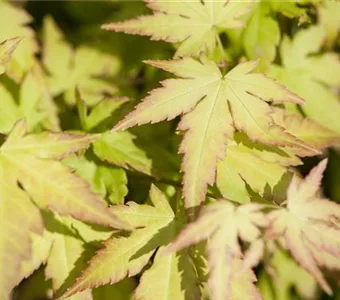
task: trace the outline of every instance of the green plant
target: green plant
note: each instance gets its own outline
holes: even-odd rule
[[[106,2],[93,4],[65,2],[56,6],[79,26],[64,25],[68,34],[64,35],[51,16],[43,16],[43,22],[30,27],[31,17],[20,5],[0,1],[0,133],[0,216],[1,220],[0,257],[0,300],[17,299],[59,299],[100,300],[111,299],[182,300],[207,299],[217,300],[260,299],[323,299],[328,296],[339,297],[340,237],[339,147],[340,143],[340,62],[339,58],[340,2],[307,0],[291,1],[169,1],[147,0],[146,7],[138,2]],[[154,42],[109,31],[148,36],[168,43]],[[38,19],[35,4],[28,3],[27,8]],[[328,163],[327,178],[322,181]]]

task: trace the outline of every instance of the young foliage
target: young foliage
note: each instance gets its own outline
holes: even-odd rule
[[[181,114],[184,114],[178,128],[186,132],[179,151],[184,154],[182,169],[184,173],[183,188],[187,208],[199,205],[204,199],[208,184],[212,185],[215,181],[215,173],[218,159],[224,159],[227,139],[233,139],[235,129],[245,132],[252,140],[271,145],[289,146],[308,149],[310,147],[287,132],[282,127],[275,124],[271,115],[272,110],[267,102],[281,103],[285,102],[298,103],[303,103],[302,99],[274,81],[259,73],[251,73],[257,66],[257,62],[247,62],[239,65],[224,75],[213,61],[202,56],[201,63],[191,58],[169,61],[148,61],[152,65],[158,67],[182,77],[182,79],[169,79],[161,83],[164,86],[153,91],[124,119],[113,130],[123,130],[136,125],[158,122],[164,120],[170,120]]]
[[[185,56],[199,53],[201,51],[205,51],[212,52],[219,42],[219,32],[224,29],[244,26],[243,22],[239,18],[249,10],[250,3],[233,1],[213,1],[209,0],[201,1],[200,0],[175,2],[168,2],[152,0],[145,0],[147,6],[154,11],[154,15],[147,15],[131,20],[103,25],[103,29],[119,32],[151,36],[152,40],[162,40],[173,43],[181,42],[176,52],[176,56]]]
[[[318,267],[318,265],[330,268],[340,269],[339,254],[340,240],[339,227],[336,220],[340,218],[340,206],[323,198],[317,193],[321,183],[322,175],[326,167],[327,160],[325,159],[309,173],[309,175],[301,182],[294,177],[287,191],[287,207],[270,212],[268,216],[270,223],[267,233],[267,237],[275,237],[283,235],[285,239],[285,246],[289,249],[296,260],[315,277],[326,293],[332,294],[331,289]]]
[[[21,120],[16,123],[5,143],[0,147],[0,160],[2,165],[13,177],[14,182],[18,181],[38,205],[43,208],[47,207],[63,215],[71,215],[76,218],[86,221],[109,226],[121,228],[125,228],[126,224],[113,215],[105,206],[99,196],[90,191],[88,185],[78,177],[71,173],[69,169],[58,161],[67,155],[80,150],[88,146],[94,140],[95,136],[85,135],[74,135],[62,133],[51,133],[45,132],[40,134],[26,135],[26,122]]]
[[[177,251],[208,238],[207,244],[209,277],[208,285],[209,285],[212,300],[233,299],[260,299],[259,293],[253,284],[256,279],[252,272],[242,261],[242,251],[238,239],[253,245],[261,235],[259,228],[266,225],[266,220],[263,213],[260,211],[262,207],[257,204],[248,204],[238,207],[225,200],[221,200],[205,207],[196,221],[188,225],[168,247],[166,251],[171,252]],[[260,248],[256,248],[257,253]]]
[[[38,44],[35,38],[35,31],[27,25],[32,22],[32,18],[24,9],[20,9],[5,1],[0,1],[0,8],[1,13],[0,24],[0,40],[1,42],[7,39],[11,39],[16,37],[20,37],[22,38],[20,47],[15,52],[12,59],[9,63],[7,69],[7,73],[11,78],[17,82],[19,82],[25,74],[28,71],[32,68],[36,61],[35,56],[39,49]]]
[[[0,300],[68,299],[73,300],[178,300],[258,300],[323,299],[328,294],[337,300],[340,268],[340,207],[337,202],[340,132],[338,119],[340,114],[339,90],[340,84],[338,3],[306,0],[286,1],[259,1],[213,0],[169,1],[145,0],[145,4],[132,1],[97,2],[88,6],[84,3],[69,1],[55,4],[52,9],[33,3],[0,3]],[[176,53],[170,44],[150,42],[144,38],[111,33],[113,31],[141,35],[175,44]],[[176,78],[165,78],[163,71],[173,74]],[[116,20],[108,25],[99,26],[109,20]],[[152,12],[143,14],[148,7]]]
[[[112,56],[101,52],[96,49],[86,46],[79,47],[75,50],[66,42],[61,32],[51,17],[47,17],[44,21],[43,58],[43,63],[48,72],[48,81],[51,91],[54,95],[65,94],[65,100],[71,103],[75,103],[74,88],[78,87],[86,101],[91,104],[98,102],[104,94],[113,95],[116,91],[115,86],[108,82],[106,79],[116,74],[119,68],[119,61]]]
[[[139,228],[127,236],[114,236],[104,242],[104,248],[98,251],[96,255],[91,259],[88,266],[64,296],[67,297],[81,291],[109,283],[115,283],[127,276],[133,276],[139,273],[148,262],[155,251],[159,247],[152,267],[143,274],[141,283],[136,292],[137,299],[157,299],[157,295],[165,295],[165,298],[159,299],[196,299],[198,294],[195,271],[194,266],[187,252],[169,257],[163,257],[161,254],[163,246],[169,243],[176,234],[183,221],[181,215],[176,217],[164,194],[153,185],[150,191],[150,199],[153,205],[139,205],[131,201],[125,205],[119,205],[112,208],[113,213],[120,219],[134,227]],[[149,287],[150,277],[160,276],[164,276],[163,272],[168,275],[164,279],[154,286],[154,291],[150,297]],[[184,284],[185,288],[181,288]]]
[[[340,103],[335,93],[330,88],[340,86],[340,61],[338,55],[330,52],[318,55],[316,55],[320,50],[326,37],[325,32],[320,26],[312,26],[307,29],[300,31],[291,39],[285,35],[280,46],[280,54],[282,62],[282,66],[272,65],[269,71],[271,75],[291,89],[293,91],[305,99],[305,103],[302,109],[307,116],[325,126],[339,133],[340,129],[338,118],[340,111]],[[332,69],[332,73],[328,72]]]

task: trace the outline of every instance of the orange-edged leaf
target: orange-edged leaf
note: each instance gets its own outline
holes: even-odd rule
[[[158,67],[182,77],[181,79],[170,79],[163,82],[163,87],[153,91],[124,119],[113,130],[124,130],[132,126],[172,119],[179,115],[184,114],[178,128],[186,132],[179,151],[184,154],[182,169],[184,173],[184,194],[187,208],[199,205],[204,199],[208,184],[215,183],[215,175],[218,159],[222,160],[225,155],[227,140],[233,138],[234,129],[243,131],[253,140],[272,145],[289,146],[316,152],[314,148],[299,140],[284,130],[284,128],[275,124],[271,115],[272,109],[267,102],[282,102],[303,103],[302,99],[289,91],[283,86],[259,73],[252,73],[258,62],[247,62],[239,65],[223,76],[216,64],[212,61],[202,56],[201,63],[191,58],[168,61],[148,61],[152,65]]]
[[[114,206],[112,210],[120,219],[131,224],[134,227],[140,227],[128,235],[114,236],[104,242],[104,248],[98,251],[96,255],[91,259],[87,267],[65,294],[64,297],[68,297],[76,293],[81,292],[87,289],[110,283],[114,283],[119,281],[128,276],[129,277],[138,274],[147,263],[152,255],[158,247],[168,243],[173,236],[173,232],[174,228],[171,224],[174,218],[174,214],[165,196],[153,185],[150,191],[150,196],[153,206],[147,205],[139,205],[132,202],[125,206],[121,205]]]
[[[255,204],[248,204],[238,207],[225,200],[221,200],[203,208],[201,214],[195,222],[189,224],[166,249],[167,253],[177,251],[206,239],[207,243],[209,278],[208,284],[209,286],[211,299],[215,300],[232,299],[260,299],[257,290],[252,284],[255,280],[255,276],[249,276],[251,271],[247,269],[243,262],[238,261],[243,257],[238,238],[244,241],[251,244],[257,240],[261,234],[259,227],[266,226],[266,219],[261,211],[261,205]],[[243,285],[247,286],[246,292],[242,292],[239,287]],[[239,285],[235,285],[235,281],[240,280]],[[233,268],[236,267],[237,271]]]
[[[26,129],[26,125],[24,121],[18,121],[15,125],[10,135],[0,149],[0,160],[12,172],[16,179],[23,187],[37,204],[42,207],[48,207],[63,215],[71,215],[78,219],[103,225],[127,229],[128,225],[121,221],[109,211],[103,200],[99,195],[92,192],[88,184],[80,178],[73,174],[70,169],[58,161],[49,158],[61,158],[66,154],[77,151],[89,145],[93,139],[88,137],[78,136],[70,139],[70,135],[56,134],[48,134],[28,135],[25,139]]]
[[[238,19],[247,12],[249,8],[249,3],[245,2],[231,1],[215,1],[207,0],[201,1],[197,0],[191,1],[170,1],[146,0],[148,7],[154,11],[153,15],[140,16],[139,18],[116,23],[107,24],[102,26],[103,29],[119,32],[134,34],[151,36],[152,40],[162,40],[173,43],[177,42],[181,42],[175,56],[181,56],[197,54],[201,51],[207,51],[211,52],[217,45],[217,37],[220,30],[231,28],[241,27],[245,24]]]
[[[289,133],[294,134],[298,138],[315,147],[316,149],[323,150],[324,148],[340,144],[340,134],[308,118],[304,118],[300,115],[297,114],[285,113],[284,110],[276,108],[272,116],[275,123],[285,128]],[[303,156],[303,154],[312,155],[316,154],[312,152],[308,153],[299,152],[298,155]]]
[[[340,217],[340,205],[321,198],[318,191],[321,182],[322,176],[327,164],[327,160],[323,160],[319,165],[315,167],[303,181],[293,178],[288,190],[287,197],[287,207],[269,213],[270,225],[267,232],[268,237],[284,236],[286,246],[291,252],[294,258],[309,272],[313,275],[325,292],[332,295],[332,290],[326,281],[318,266],[340,269],[340,264],[335,262],[340,259],[340,229],[336,222]]]

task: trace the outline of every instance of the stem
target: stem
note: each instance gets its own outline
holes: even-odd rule
[[[216,38],[217,42],[221,55],[222,62],[223,74],[225,73],[227,65],[226,60],[226,58],[223,45],[219,35],[216,31]]]

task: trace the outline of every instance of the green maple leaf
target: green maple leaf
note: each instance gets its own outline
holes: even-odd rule
[[[150,36],[154,40],[162,40],[173,43],[179,42],[181,43],[176,53],[176,56],[184,56],[192,54],[197,54],[201,51],[207,51],[211,52],[217,45],[218,35],[220,30],[240,27],[245,25],[238,19],[248,11],[250,3],[234,1],[219,1],[203,0],[169,2],[150,0],[146,0],[147,6],[154,11],[153,15],[140,16],[139,18],[122,22],[108,24],[101,27],[105,29],[120,32]]]
[[[243,131],[252,139],[266,144],[288,146],[310,149],[304,142],[299,141],[281,127],[275,124],[271,116],[272,109],[267,102],[280,103],[284,102],[303,103],[302,99],[262,74],[250,72],[257,66],[257,62],[247,62],[237,66],[224,76],[214,62],[203,57],[201,62],[188,58],[170,61],[149,61],[150,64],[176,74],[183,79],[170,79],[162,82],[163,87],[152,91],[125,119],[118,123],[113,130],[123,130],[133,126],[148,123],[154,123],[164,120],[170,120],[182,114],[183,116],[178,128],[186,132],[179,151],[184,154],[182,169],[184,173],[184,195],[186,202],[186,207],[192,207],[200,204],[204,199],[208,184],[214,184],[217,159],[224,159],[227,139],[232,139],[235,129]]]
[[[248,18],[247,24],[240,34],[240,38],[243,44],[246,55],[251,59],[260,59],[259,69],[264,71],[267,70],[270,65],[274,60],[276,56],[277,47],[280,41],[281,37],[280,29],[278,21],[275,17],[275,13],[280,13],[289,18],[299,17],[300,22],[308,22],[308,17],[306,13],[306,9],[297,6],[297,1],[275,1],[262,0],[256,1],[252,8],[251,13],[247,16]],[[233,41],[233,44],[237,44],[239,41]]]
[[[255,6],[247,25],[244,30],[242,35],[244,48],[247,55],[250,59],[255,59],[260,58],[260,62],[259,67],[265,70],[269,65],[275,58],[276,54],[276,47],[279,43],[280,39],[280,29],[278,23],[270,15],[271,8],[269,4],[273,2],[259,1]]]
[[[267,264],[267,268],[271,268],[270,278],[267,273],[262,273],[259,278],[259,286],[264,300],[278,299],[279,300],[288,300],[292,299],[292,289],[294,288],[299,295],[301,295],[302,299],[315,299],[318,289],[316,281],[306,270],[302,268],[284,251],[278,247],[274,247],[273,254]],[[271,294],[266,297],[265,288],[265,284],[270,284]],[[273,282],[264,282],[264,280],[268,281],[270,280]]]
[[[125,97],[105,98],[92,107],[89,113],[89,108],[86,103],[82,98],[78,89],[76,94],[77,105],[80,122],[84,131],[89,132],[93,131],[97,127],[103,122],[109,118],[115,112],[125,103],[129,100]]]
[[[332,47],[334,43],[338,37],[340,30],[340,20],[339,16],[340,12],[340,4],[335,1],[324,1],[321,5],[317,6],[318,17],[319,25],[324,28],[326,35],[326,43],[328,47]]]
[[[196,221],[187,225],[167,248],[166,253],[174,252],[207,239],[208,264],[209,276],[208,284],[210,291],[211,300],[218,300],[229,299],[233,300],[244,299],[260,299],[260,295],[253,284],[256,278],[250,269],[241,261],[242,253],[238,238],[248,243],[253,244],[259,239],[261,233],[258,226],[265,226],[267,222],[264,214],[260,211],[261,206],[257,204],[247,204],[237,207],[225,200],[221,200],[203,208],[200,215]],[[255,252],[261,252],[260,247]],[[257,257],[262,253],[255,253]]]
[[[17,82],[21,80],[25,73],[30,70],[36,61],[35,55],[37,54],[39,48],[35,36],[33,29],[27,26],[32,20],[30,15],[22,9],[14,6],[6,1],[0,1],[0,8],[1,13],[0,24],[0,42],[15,37],[22,37],[20,45],[13,55],[12,60],[8,63],[7,70],[7,75],[9,76]]]
[[[119,68],[119,62],[114,56],[103,53],[93,48],[82,46],[74,50],[64,39],[62,34],[51,17],[47,17],[44,22],[43,55],[42,61],[48,72],[48,82],[53,95],[64,94],[66,100],[71,103],[75,103],[74,89],[77,86],[88,104],[93,104],[102,99],[104,95],[111,95],[115,93],[117,89],[107,78],[116,74]]]
[[[102,135],[98,140],[94,142],[93,146],[93,150],[96,155],[102,160],[121,167],[128,169],[132,168],[139,171],[143,173],[150,174],[152,173],[152,163],[151,159],[149,159],[144,151],[136,146],[134,142],[135,137],[136,136],[128,132],[107,132]]]
[[[79,157],[75,155],[70,156],[63,160],[63,163],[75,170],[75,174],[81,177],[89,183],[93,191],[99,194],[104,198],[105,198],[112,204],[124,204],[124,197],[128,194],[127,183],[127,176],[125,171],[121,168],[104,164],[95,163],[94,161],[89,160],[84,157]]]
[[[157,252],[155,259],[151,268],[143,274],[140,285],[137,289],[136,294],[136,299],[196,299],[199,294],[198,288],[195,276],[195,269],[190,257],[187,252],[164,258],[161,254],[163,246],[169,243],[178,230],[178,226],[181,226],[182,220],[177,220],[173,211],[164,195],[153,185],[150,191],[150,198],[154,206],[148,205],[139,205],[131,201],[126,205],[120,205],[113,208],[114,213],[122,220],[131,224],[132,226],[139,227],[128,236],[114,236],[104,242],[104,248],[98,251],[96,255],[91,259],[88,266],[63,297],[67,297],[84,290],[109,283],[115,283],[127,276],[133,276],[139,273],[148,262],[151,257],[158,247],[162,247]],[[149,290],[149,282],[154,280],[155,276],[164,279],[155,283],[153,281],[153,288]],[[189,290],[187,296],[185,290]]]
[[[339,133],[340,131],[340,125],[338,118],[340,111],[340,103],[337,98],[336,94],[331,91],[330,87],[340,87],[340,61],[338,55],[334,53],[327,53],[319,55],[310,55],[317,53],[320,49],[325,38],[325,31],[320,27],[312,26],[307,29],[299,31],[292,39],[285,36],[280,46],[280,53],[282,62],[282,66],[274,65],[269,69],[269,74],[284,84],[294,92],[304,98],[306,102],[302,108],[306,115],[326,127]]]
[[[35,129],[40,125],[46,125],[45,127],[53,129],[59,129],[59,122],[56,116],[55,105],[49,97],[39,73],[39,71],[33,71],[26,74],[20,86],[18,86],[19,92],[15,89],[10,89],[4,84],[0,84],[0,94],[3,113],[3,116],[0,120],[0,132],[8,134],[11,129],[18,119],[24,118],[27,120],[28,130],[31,131]]]
[[[270,212],[268,216],[270,222],[267,233],[267,237],[284,237],[284,244],[290,251],[297,262],[311,274],[312,274],[326,293],[332,294],[332,291],[318,267],[318,265],[328,268],[336,269],[340,269],[340,232],[339,227],[336,222],[340,217],[340,205],[322,198],[317,192],[321,182],[322,176],[327,164],[327,159],[325,159],[316,167],[315,167],[303,181],[298,180],[295,176],[290,184],[287,193],[287,207]]]
[[[4,73],[7,65],[10,60],[10,59],[18,45],[21,39],[22,38],[15,37],[17,38],[8,39],[0,43],[0,75]]]

